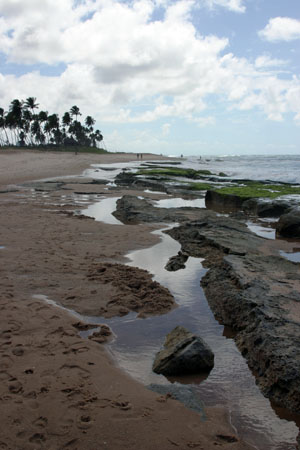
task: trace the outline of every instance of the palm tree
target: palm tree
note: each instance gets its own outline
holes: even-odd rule
[[[64,126],[69,126],[71,124],[72,120],[69,112],[65,112],[62,118],[62,122]]]
[[[34,110],[38,108],[39,104],[37,103],[36,102],[36,98],[34,97],[28,97],[24,103],[25,108],[31,109],[32,114],[34,114]]]
[[[103,136],[99,130],[96,130],[95,135],[96,135],[95,138],[96,142],[101,142],[103,140]]]
[[[35,97],[28,97],[24,103],[24,107],[25,109],[23,113],[23,115],[28,122],[29,120],[29,127],[30,131],[32,129],[33,121],[37,120],[37,118],[35,115],[34,110],[38,108],[39,104],[35,102],[37,101]],[[34,145],[33,136],[33,134],[37,135],[36,134],[31,132],[31,138],[30,136],[31,141],[31,145]]]
[[[95,120],[90,116],[85,117],[84,125],[77,119],[81,114],[79,109],[75,104],[70,110],[63,115],[61,126],[59,116],[56,114],[49,115],[46,111],[35,112],[39,105],[34,97],[28,97],[26,101],[15,99],[10,104],[9,110],[6,114],[3,108],[0,108],[0,145],[35,145],[47,143],[71,145],[97,146],[97,143],[103,141],[103,136],[99,130],[94,131]],[[10,140],[6,130],[10,129]]]
[[[77,122],[77,118],[80,114],[81,115],[79,108],[75,105],[70,109],[70,113],[73,118],[75,115],[75,119]]]
[[[91,130],[89,131],[93,131],[93,128],[92,128],[96,121],[91,116],[87,116],[85,120],[85,121],[86,126]]]
[[[33,115],[31,111],[27,109],[26,108],[23,112],[22,117],[23,117],[22,124],[22,128],[28,133],[32,128]],[[33,144],[33,135],[31,131],[30,136],[30,142],[32,146]]]
[[[58,130],[59,128],[59,118],[57,114],[51,114],[53,115],[49,115],[45,126],[45,131],[47,131],[48,132],[49,140],[51,143],[55,143],[56,142],[54,134],[55,130]]]
[[[9,145],[9,141],[6,129],[6,125],[4,109],[2,108],[0,108],[0,128],[2,128],[4,132],[5,136],[4,140],[2,137],[2,145]]]

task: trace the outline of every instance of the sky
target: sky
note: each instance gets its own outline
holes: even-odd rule
[[[300,0],[25,0],[0,0],[0,106],[7,110],[12,100],[36,97],[40,110],[62,114],[74,105],[79,107],[83,118],[91,114],[104,137],[104,143],[108,151],[147,152],[169,155],[300,154]]]

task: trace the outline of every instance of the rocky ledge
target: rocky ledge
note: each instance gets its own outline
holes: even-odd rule
[[[140,222],[148,222],[152,223],[167,222],[182,222],[189,219],[192,220],[197,219],[201,213],[201,209],[192,207],[174,208],[158,208],[152,205],[151,201],[131,195],[125,195],[117,201],[117,209],[113,214],[117,219],[126,224],[132,224]],[[210,213],[214,216],[216,213]]]
[[[217,319],[235,330],[235,341],[254,373],[262,392],[277,404],[283,406],[296,413],[300,413],[300,270],[299,265],[281,257],[275,243],[253,234],[244,223],[232,218],[219,216],[214,212],[203,209],[175,208],[164,211],[160,208],[155,208],[150,202],[125,195],[117,204],[117,217],[128,223],[139,221],[156,222],[165,221],[182,223],[166,232],[181,243],[181,251],[176,265],[176,255],[166,267],[172,270],[183,267],[182,257],[192,256],[205,258],[205,264],[209,269],[202,282],[208,301]]]
[[[254,373],[262,392],[277,404],[300,414],[300,275],[299,265],[286,260],[275,254],[267,254],[263,251],[265,239],[256,236],[236,223],[232,218],[217,218],[210,220],[187,223],[168,231],[171,236],[179,241],[185,254],[205,258],[205,263],[210,269],[201,281],[208,301],[217,319],[225,325],[232,327],[236,332],[235,341]]]

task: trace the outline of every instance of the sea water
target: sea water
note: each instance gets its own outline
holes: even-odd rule
[[[222,172],[234,179],[269,180],[281,182],[300,184],[300,149],[298,155],[278,155],[264,156],[258,155],[238,156],[185,156],[182,158],[176,158],[176,167],[180,167],[189,168],[196,170],[209,170],[216,174]],[[156,165],[161,164],[161,161],[153,161],[149,162],[145,161],[134,161],[126,163],[103,165],[94,164],[82,174],[84,176],[108,180],[113,183],[115,176],[123,170],[130,169],[137,170],[145,163]],[[163,165],[167,165],[166,160]],[[108,168],[113,169],[108,172]],[[170,165],[173,163],[170,159]]]
[[[205,169],[217,173],[223,172],[230,177],[238,179],[265,180],[269,180],[283,182],[300,184],[300,154],[298,155],[281,155],[267,156],[263,155],[233,156],[189,156],[182,159],[182,166],[198,170]]]

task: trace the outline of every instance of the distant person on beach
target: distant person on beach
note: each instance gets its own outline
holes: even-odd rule
[[[137,152],[137,159],[139,159],[139,155],[140,156]]]

